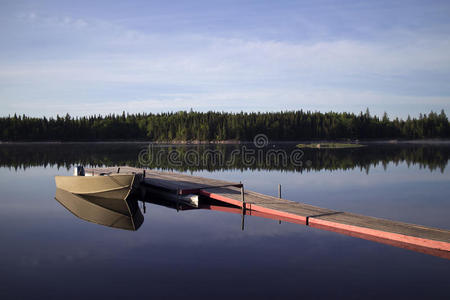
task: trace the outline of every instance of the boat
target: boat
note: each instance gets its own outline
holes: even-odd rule
[[[84,168],[80,167],[76,167],[74,176],[55,176],[56,187],[71,193],[84,196],[90,196],[101,197],[111,199],[125,200],[129,195],[139,187],[139,183],[142,176],[141,174],[122,174],[118,173],[110,174],[101,174],[93,176],[85,176]]]
[[[56,188],[55,199],[63,206],[73,214],[79,218],[90,222],[110,227],[128,230],[135,231],[142,225],[144,218],[140,210],[136,199],[132,197],[119,200],[95,196],[74,194],[62,189]]]

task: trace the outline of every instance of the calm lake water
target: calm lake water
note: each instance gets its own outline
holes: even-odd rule
[[[147,144],[131,143],[97,144],[60,144],[0,145],[0,232],[1,236],[0,259],[0,299],[35,298],[113,298],[150,297],[157,298],[298,298],[302,297],[321,298],[401,298],[450,299],[450,261],[420,253],[300,225],[247,216],[245,220],[245,230],[241,231],[241,215],[207,210],[178,211],[164,206],[148,204],[143,225],[136,231],[121,230],[90,223],[76,217],[55,200],[54,175],[72,175],[74,165],[96,166],[139,165],[139,155]],[[162,154],[160,161],[147,162],[149,167],[174,170],[200,176],[243,182],[248,189],[272,195],[277,195],[277,185],[282,184],[283,198],[323,207],[441,228],[450,229],[450,172],[449,167],[450,145],[373,145],[356,149],[309,149],[304,151],[301,165],[279,165],[262,161],[244,163],[239,156],[232,163],[219,165],[206,161],[193,164],[173,162]],[[188,151],[202,153],[211,148],[229,159],[235,149],[241,149],[243,145],[219,145],[215,146],[158,146],[156,152],[178,151],[181,158]],[[294,144],[268,145],[288,152],[294,150]]]

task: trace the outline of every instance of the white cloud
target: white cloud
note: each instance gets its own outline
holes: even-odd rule
[[[417,35],[410,32],[395,32],[395,36],[379,41],[335,40],[301,43],[267,40],[223,38],[213,36],[180,34],[166,35],[141,32],[99,20],[90,20],[66,16],[56,17],[27,13],[18,18],[27,26],[34,26],[31,34],[37,41],[34,49],[36,53],[20,48],[28,56],[11,59],[0,55],[0,98],[5,114],[17,110],[32,111],[32,107],[47,102],[53,103],[52,111],[63,110],[80,111],[79,106],[103,112],[107,103],[107,109],[135,111],[137,106],[152,110],[173,110],[190,107],[201,109],[259,109],[263,110],[307,108],[325,110],[346,110],[359,111],[371,106],[380,111],[411,104],[417,111],[440,108],[449,109],[449,90],[445,83],[450,76],[450,37]],[[430,74],[439,74],[438,78],[428,78]],[[123,98],[126,90],[131,91],[128,97]]]

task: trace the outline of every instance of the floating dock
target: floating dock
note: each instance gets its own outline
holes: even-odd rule
[[[391,245],[444,258],[450,259],[450,231],[448,230],[428,227],[383,219],[323,208],[266,195],[244,189],[243,184],[176,173],[126,167],[114,167],[116,168],[86,169],[86,172],[95,175],[114,173],[129,173],[144,174],[141,186],[161,191],[179,197],[186,195],[197,195],[207,197],[233,206],[228,208],[212,206],[208,209],[220,210],[245,215],[251,215],[300,224]]]

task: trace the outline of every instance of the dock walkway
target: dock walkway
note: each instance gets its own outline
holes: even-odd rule
[[[247,190],[239,183],[206,178],[171,172],[165,172],[150,170],[145,170],[144,185],[181,195],[188,194],[195,194],[205,196],[215,200],[240,207],[245,215],[262,215],[274,219],[307,225],[313,227],[370,240],[450,259],[450,231],[448,230],[428,227],[383,219],[334,210],[319,207],[266,195]],[[127,167],[95,169],[87,169],[86,171],[95,175],[102,173],[144,173],[143,169]]]

